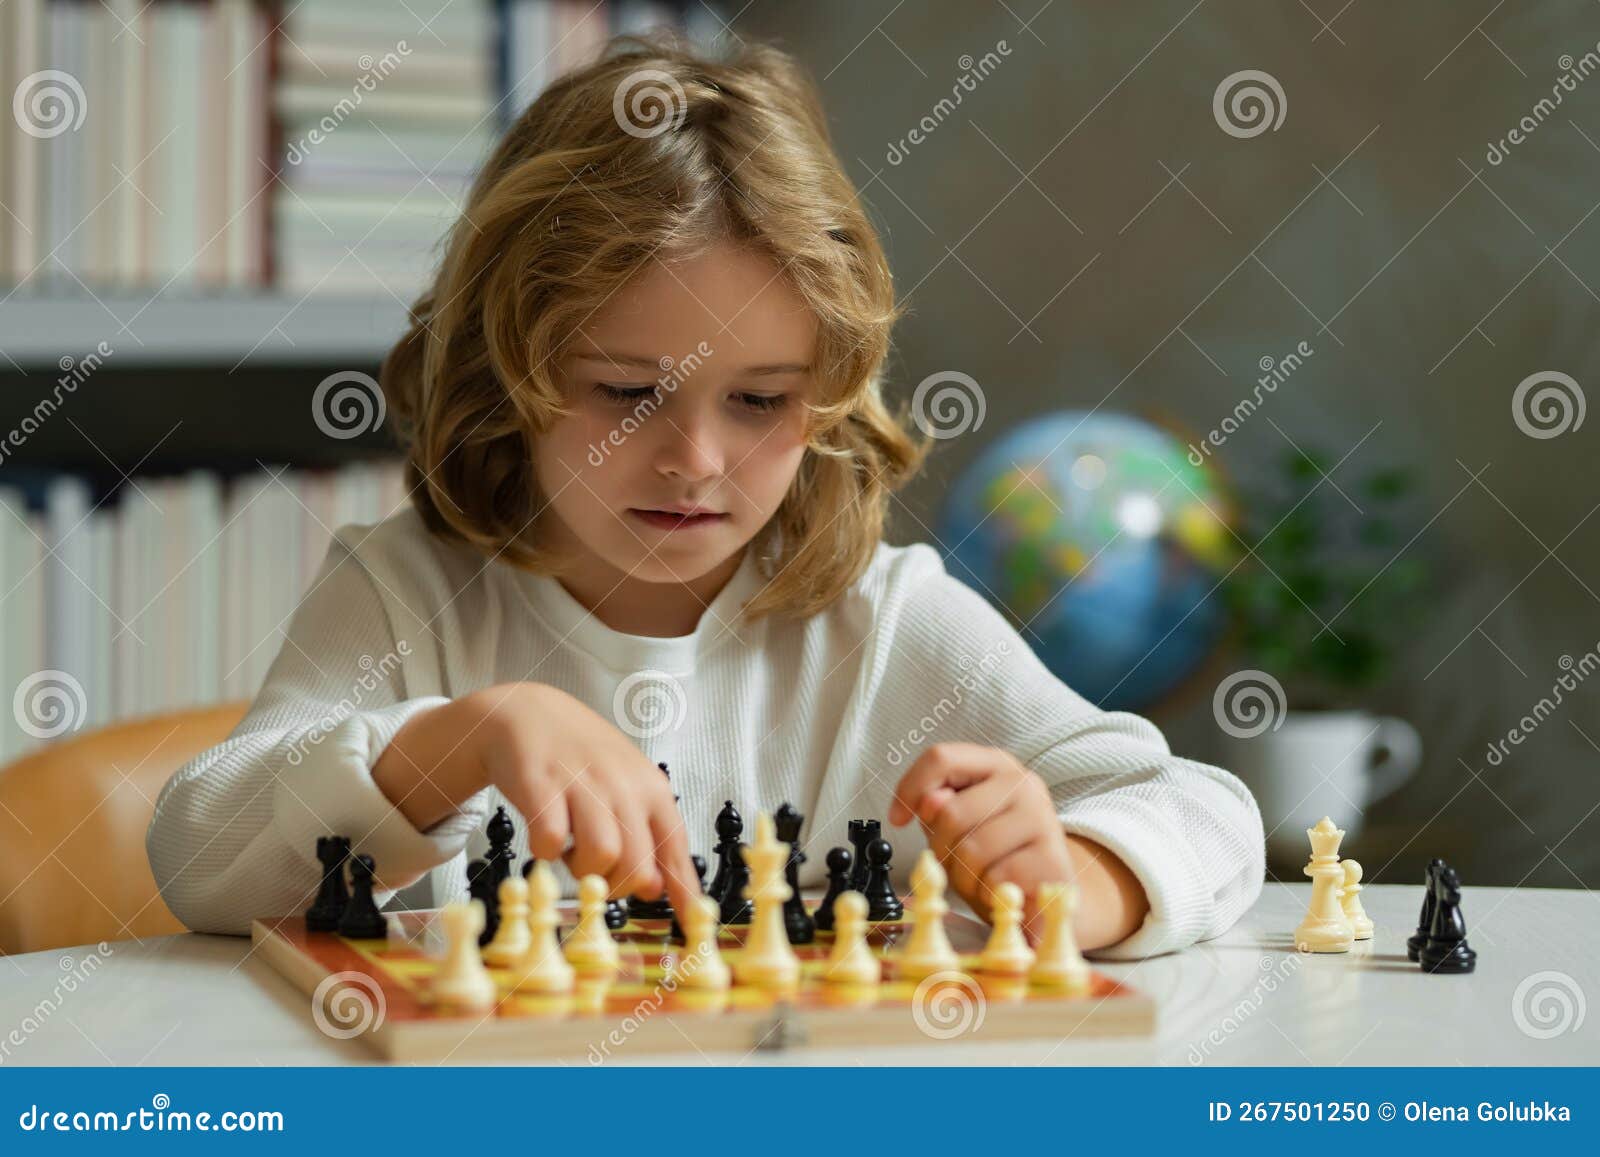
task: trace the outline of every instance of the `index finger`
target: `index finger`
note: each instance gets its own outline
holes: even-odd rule
[[[653,809],[649,821],[656,852],[656,860],[665,888],[666,894],[681,922],[691,901],[701,893],[699,877],[690,858],[684,826],[675,806],[664,812]]]
[[[893,826],[902,826],[915,816],[927,821],[941,798],[937,793],[942,789],[957,791],[988,777],[992,770],[994,749],[971,743],[951,742],[932,745],[916,759],[897,784],[888,817]]]

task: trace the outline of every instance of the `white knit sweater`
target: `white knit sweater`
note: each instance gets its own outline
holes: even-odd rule
[[[146,844],[165,901],[185,924],[200,931],[242,933],[253,917],[303,910],[319,885],[316,837],[337,832],[374,857],[389,906],[436,906],[466,895],[465,858],[483,853],[485,822],[505,800],[492,788],[475,795],[453,816],[420,833],[392,806],[370,778],[375,760],[410,715],[487,685],[521,679],[555,685],[619,724],[651,760],[668,762],[693,851],[710,856],[716,812],[730,798],[747,818],[788,801],[804,813],[802,886],[822,884],[827,849],[845,843],[848,818],[886,816],[896,782],[922,748],[939,741],[971,741],[1006,749],[1046,780],[1066,828],[1114,851],[1141,879],[1152,909],[1139,932],[1101,955],[1126,959],[1174,950],[1225,932],[1259,895],[1264,875],[1262,825],[1252,796],[1231,774],[1172,755],[1157,728],[1134,714],[1099,712],[1052,675],[993,606],[947,573],[931,546],[879,547],[868,572],[834,605],[809,619],[737,623],[737,611],[765,581],[753,552],[709,606],[692,635],[672,638],[630,636],[605,627],[558,583],[438,540],[410,509],[373,527],[342,527],[246,718],[229,739],[180,768],[161,794]],[[914,823],[883,833],[894,844],[894,875],[900,883],[926,841]],[[566,895],[574,894],[572,877],[556,865]],[[517,824],[518,857],[528,852],[519,816]]]

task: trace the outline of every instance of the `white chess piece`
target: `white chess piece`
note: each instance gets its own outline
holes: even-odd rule
[[[1016,883],[1005,882],[996,887],[991,909],[992,930],[979,960],[978,968],[986,973],[1017,974],[1027,973],[1035,961],[1035,953],[1028,945],[1022,929],[1022,923],[1025,895]]]
[[[735,966],[740,983],[771,988],[789,988],[799,982],[800,963],[789,943],[782,908],[792,892],[783,877],[789,854],[789,845],[776,840],[772,816],[758,811],[756,818],[756,841],[745,849],[744,856],[750,872],[750,883],[742,893],[753,905],[752,923]]]
[[[1078,904],[1078,888],[1073,883],[1041,883],[1039,890],[1040,915],[1043,925],[1036,962],[1028,973],[1031,983],[1079,992],[1087,991],[1090,984],[1090,970],[1077,946],[1073,928],[1073,920]]]
[[[433,980],[431,994],[437,1003],[464,1010],[481,1011],[493,1007],[497,998],[496,985],[482,962],[477,941],[486,924],[485,911],[481,902],[476,900],[448,905],[440,911],[438,918],[446,939],[446,954]]]
[[[895,957],[896,975],[909,980],[919,980],[938,972],[958,969],[960,961],[949,940],[943,921],[949,907],[944,897],[948,877],[931,849],[922,849],[911,874],[912,897],[909,905],[914,918],[912,933],[901,952]]]
[[[580,919],[563,944],[564,957],[580,975],[587,977],[614,976],[621,968],[620,952],[605,922],[608,885],[603,877],[591,874],[583,877],[579,884]]]
[[[1375,925],[1365,912],[1359,897],[1362,887],[1363,870],[1360,864],[1352,859],[1346,859],[1341,862],[1343,873],[1343,884],[1340,897],[1342,911],[1352,927],[1354,940],[1372,940]]]
[[[492,940],[483,950],[482,957],[488,965],[510,965],[522,957],[526,951],[530,937],[527,919],[528,909],[528,884],[521,876],[513,875],[501,882],[498,892],[501,919]]]
[[[845,891],[837,896],[834,908],[835,940],[822,976],[828,983],[854,985],[876,985],[881,980],[881,966],[866,941],[868,904],[861,892]]]
[[[1313,887],[1307,914],[1295,932],[1295,946],[1301,952],[1333,953],[1348,952],[1353,945],[1354,931],[1339,902],[1345,875],[1338,858],[1339,844],[1346,833],[1325,816],[1312,828],[1306,830],[1314,851],[1303,872],[1312,879]]]
[[[719,924],[719,905],[711,896],[701,895],[692,898],[688,911],[679,918],[685,937],[685,950],[676,967],[677,983],[682,987],[700,990],[717,990],[729,988],[731,981],[730,969],[721,955],[717,940]]]
[[[527,879],[528,908],[527,921],[529,936],[525,953],[512,965],[511,982],[514,991],[529,993],[564,993],[572,991],[575,980],[575,970],[562,954],[557,938],[559,885],[553,873],[545,863],[538,861]]]

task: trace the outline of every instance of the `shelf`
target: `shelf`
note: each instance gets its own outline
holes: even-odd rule
[[[39,369],[58,371],[63,356],[76,361],[95,351],[102,340],[113,352],[102,359],[105,367],[198,366],[348,365],[352,368],[376,364],[402,334],[406,309],[393,297],[336,296],[303,298],[299,295],[219,291],[215,296],[114,294],[66,296],[29,295],[20,290],[0,306],[0,373]]]

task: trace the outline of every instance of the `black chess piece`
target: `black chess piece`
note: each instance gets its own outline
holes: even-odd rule
[[[726,888],[720,905],[720,923],[726,925],[746,925],[751,923],[753,918],[753,904],[743,896],[749,882],[749,869],[743,854],[743,844],[735,843],[727,853],[728,873]]]
[[[828,852],[825,860],[829,875],[828,889],[814,915],[815,928],[825,931],[834,931],[834,906],[838,896],[848,889],[853,857],[850,849],[837,845]]]
[[[1406,942],[1408,959],[1414,962],[1419,962],[1421,950],[1426,943],[1431,929],[1435,905],[1435,890],[1438,871],[1446,865],[1441,858],[1434,857],[1428,864],[1425,874],[1425,891],[1416,932]]]
[[[538,862],[536,858],[529,856],[521,867],[521,875],[524,880],[529,879]]]
[[[485,926],[479,937],[479,947],[486,946],[492,939],[498,929],[499,919],[498,893],[495,887],[489,862],[483,859],[474,859],[467,864],[468,888],[470,897],[481,902],[485,911]]]
[[[378,908],[373,895],[375,865],[371,855],[359,854],[351,858],[349,864],[351,895],[338,926],[340,936],[352,939],[385,939],[387,935],[387,921]]]
[[[811,944],[815,939],[815,922],[807,910],[800,889],[798,876],[800,867],[807,858],[800,848],[800,833],[805,817],[786,801],[774,814],[774,824],[776,839],[788,844],[790,849],[785,868],[785,877],[790,893],[784,904],[784,918],[787,937],[790,945]]]
[[[1460,879],[1453,868],[1444,866],[1438,870],[1434,892],[1435,909],[1428,939],[1420,953],[1420,962],[1424,971],[1433,974],[1445,973],[1456,974],[1472,973],[1475,968],[1476,952],[1467,944],[1465,923],[1460,908]]]
[[[725,899],[732,858],[739,844],[743,829],[743,820],[732,801],[728,799],[717,816],[714,827],[719,840],[712,850],[717,858],[717,867],[707,894],[720,903]]]
[[[869,865],[866,849],[871,842],[881,837],[881,826],[879,820],[859,820],[852,822],[857,825],[850,835],[850,839],[855,851],[854,864],[848,890],[866,892]]]
[[[646,899],[631,895],[627,899],[627,913],[630,918],[636,920],[645,920],[674,919],[675,915],[668,894],[664,891],[657,899]],[[657,766],[670,781],[670,774],[666,762],[658,762]],[[674,792],[674,802],[677,803],[680,797]]]
[[[305,916],[307,930],[314,932],[335,932],[348,904],[348,895],[345,878],[345,864],[350,854],[350,839],[341,835],[317,838],[317,857],[322,866],[322,876],[317,897]]]
[[[872,840],[866,847],[868,870],[864,893],[868,902],[868,920],[873,921],[889,921],[900,920],[903,915],[903,906],[890,881],[890,865],[892,857],[892,845],[880,837]],[[873,824],[878,821],[868,821]]]
[[[700,892],[706,895],[706,881],[707,863],[704,857],[697,854],[691,854],[691,860],[697,874]],[[686,939],[676,913],[674,913],[669,931],[669,938],[674,943],[685,943]]]
[[[490,846],[487,858],[494,887],[497,897],[499,885],[511,876],[516,857],[513,847],[515,828],[505,808],[501,805],[490,820],[486,829]]]
[[[619,899],[608,899],[605,914],[605,922],[608,929],[612,931],[617,931],[625,927],[629,920],[628,908]]]

